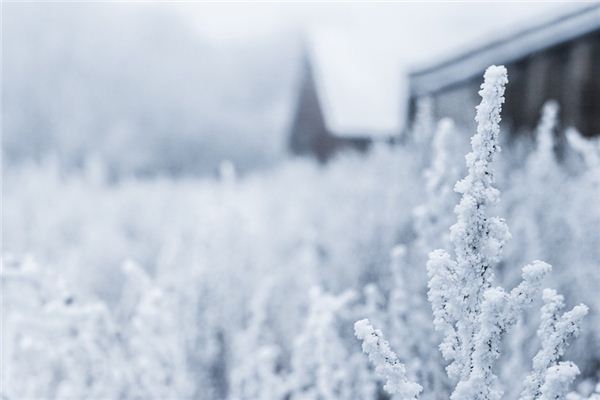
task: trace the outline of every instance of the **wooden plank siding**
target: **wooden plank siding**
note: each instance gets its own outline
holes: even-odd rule
[[[515,42],[515,47],[519,47],[519,57],[506,59],[511,47],[506,43],[497,43],[483,48],[485,65],[502,64],[508,68],[509,82],[506,89],[506,102],[503,108],[503,127],[515,134],[533,131],[539,119],[543,104],[549,100],[556,100],[560,106],[559,118],[563,127],[574,126],[585,136],[600,135],[600,27],[591,24],[590,30],[581,35],[544,47],[539,47],[529,53],[523,51],[524,45],[518,35],[507,40]],[[414,72],[410,75],[409,121],[414,120],[418,99],[424,95],[432,98],[434,118],[450,117],[459,125],[470,129],[474,128],[474,108],[479,102],[478,91],[485,68],[481,59],[463,65],[474,68],[467,74],[458,71],[465,59],[456,57],[449,61]],[[477,59],[477,52],[472,51],[464,57]],[[589,8],[588,12],[598,13],[598,6]],[[553,27],[549,25],[546,29],[551,36]],[[492,51],[496,48],[500,49],[497,55]],[[439,82],[427,82],[436,78]]]

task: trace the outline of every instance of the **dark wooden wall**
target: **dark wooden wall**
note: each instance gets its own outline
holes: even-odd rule
[[[327,128],[311,64],[305,56],[303,62],[298,91],[298,97],[289,137],[289,149],[292,154],[312,156],[321,162],[326,162],[338,151],[344,149],[351,149],[365,152],[372,142],[366,137],[342,137],[333,135]]]
[[[503,108],[503,126],[513,133],[532,132],[538,122],[543,104],[548,100],[557,100],[560,106],[559,118],[563,127],[574,126],[585,136],[600,135],[600,30],[568,42],[534,53],[514,62],[504,63],[499,60],[490,64],[503,64],[508,68],[509,81],[506,91],[506,102]],[[452,117],[458,125],[474,128],[474,108],[480,101],[478,93],[484,70],[479,75],[469,80],[454,84],[431,94],[435,118]],[[416,114],[416,99],[411,98],[409,110],[409,119]]]

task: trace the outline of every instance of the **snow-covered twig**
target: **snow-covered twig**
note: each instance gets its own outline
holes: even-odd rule
[[[520,397],[521,400],[534,400],[540,398],[543,385],[547,386],[547,392],[557,385],[556,374],[564,372],[570,374],[574,370],[565,366],[558,368],[557,361],[564,353],[570,339],[577,336],[580,332],[582,319],[588,313],[588,308],[584,305],[575,306],[572,310],[561,315],[561,311],[564,307],[564,298],[551,289],[545,289],[543,295],[544,305],[542,309],[541,321],[538,333],[541,343],[541,348],[533,360],[533,371],[525,378],[524,389]],[[555,380],[546,385],[548,379]],[[572,381],[567,379],[568,383]]]
[[[369,358],[375,367],[377,374],[386,381],[384,388],[389,394],[398,394],[402,400],[409,400],[416,399],[423,388],[419,384],[412,382],[407,378],[405,366],[400,361],[398,357],[391,349],[388,342],[385,339],[381,331],[374,329],[366,318],[355,323],[355,334],[362,342],[363,351],[368,354]]]

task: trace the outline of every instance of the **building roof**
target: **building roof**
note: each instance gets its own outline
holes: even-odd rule
[[[349,137],[388,137],[398,133],[403,122],[401,108],[399,54],[395,55],[368,42],[342,32],[330,31],[319,31],[311,34],[306,40],[304,51],[308,51],[308,56],[313,67],[316,85],[328,130],[336,136]]]
[[[576,9],[564,14],[547,19],[543,21],[515,31],[509,35],[502,36],[485,43],[430,64],[413,69],[409,76],[411,89],[411,96],[420,96],[435,92],[458,83],[479,76],[490,64],[504,64],[514,62],[528,55],[560,44],[595,31],[600,30],[600,3],[593,3]]]

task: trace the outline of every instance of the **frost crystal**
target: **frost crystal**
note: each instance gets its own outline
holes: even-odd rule
[[[455,210],[457,217],[457,223],[451,227],[451,240],[454,245],[455,261],[443,251],[432,252],[429,264],[430,288],[429,296],[433,306],[437,326],[442,325],[446,337],[442,346],[445,356],[454,361],[448,368],[449,376],[466,380],[471,368],[471,355],[475,348],[475,336],[484,293],[491,285],[493,280],[492,267],[498,260],[502,247],[510,235],[503,219],[488,217],[487,212],[488,206],[493,204],[498,200],[499,192],[493,186],[493,171],[490,165],[500,150],[498,139],[501,107],[504,101],[504,87],[507,82],[506,68],[493,66],[486,71],[480,93],[482,100],[477,109],[477,133],[471,138],[472,152],[466,156],[468,175],[456,184],[455,190],[463,196]]]
[[[397,356],[391,349],[388,343],[383,336],[382,332],[373,328],[367,319],[364,319],[356,322],[354,326],[356,338],[363,340],[362,347],[364,352],[368,354],[369,358],[375,367],[377,374],[386,381],[384,388],[389,394],[398,394],[400,399],[407,400],[416,399],[422,388],[419,384],[409,381],[406,375],[406,371],[405,367],[400,361]]]
[[[588,312],[588,308],[584,305],[575,306],[572,310],[561,315],[561,311],[564,307],[564,298],[551,289],[545,289],[543,293],[544,305],[542,309],[541,323],[537,333],[541,343],[541,348],[533,360],[533,371],[525,378],[524,388],[520,400],[531,400],[538,399],[545,385],[547,394],[555,390],[560,381],[566,383],[565,390],[573,379],[559,379],[556,375],[560,372],[568,375],[575,370],[568,368],[565,363],[556,364],[558,360],[564,353],[569,340],[579,334],[582,320]],[[554,398],[563,398],[566,392],[559,395]],[[549,378],[553,382],[548,382]]]

